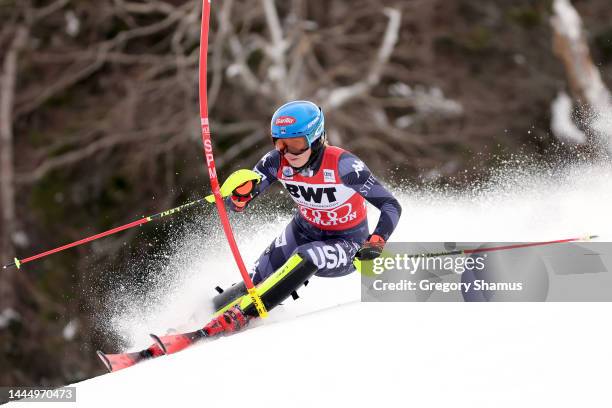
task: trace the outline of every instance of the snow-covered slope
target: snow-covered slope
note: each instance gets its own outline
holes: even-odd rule
[[[270,318],[239,334],[211,342],[122,371],[93,378],[76,385],[78,407],[133,406],[178,406],[182,403],[206,407],[265,407],[402,406],[429,407],[454,406],[477,407],[555,406],[611,406],[608,384],[612,337],[608,323],[612,307],[607,303],[530,303],[508,304],[478,303],[360,303],[358,274],[339,279],[313,279],[298,302],[289,301],[274,311]],[[489,186],[462,194],[401,190],[404,213],[394,241],[541,240],[598,233],[607,242],[612,236],[612,217],[608,216],[612,193],[612,173],[609,168],[576,166],[560,172],[514,171]],[[182,322],[182,328],[198,327],[208,319],[205,304],[212,286],[237,279],[227,251],[210,249],[221,237],[208,235],[214,227],[200,224],[177,240],[176,252],[160,271],[165,283],[143,300],[126,298],[110,309],[110,330],[119,334],[134,348],[147,346],[149,332],[163,333],[164,329]],[[287,222],[287,215],[273,220],[268,214],[256,214],[237,222],[236,231],[246,259],[250,264]],[[204,310],[196,319],[189,320],[193,310]],[[262,226],[254,236],[253,225]]]
[[[399,304],[373,304],[351,303],[278,323],[265,325],[118,372],[97,377],[77,385],[77,402],[81,407],[137,406],[272,407],[345,407],[350,406],[395,407],[415,406],[422,407],[515,407],[520,406],[589,407],[610,406],[609,373],[611,335],[606,323],[611,307],[599,304],[448,304],[441,303]]]

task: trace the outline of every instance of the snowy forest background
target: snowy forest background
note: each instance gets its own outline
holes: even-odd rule
[[[209,103],[212,133],[221,176],[241,167],[249,167],[270,148],[269,119],[275,107],[292,98],[311,99],[325,108],[330,142],[354,151],[387,181],[459,185],[485,177],[491,169],[514,157],[543,162],[607,156],[612,129],[609,88],[612,84],[612,11],[608,0],[388,0],[380,1],[358,0],[219,0],[212,3],[209,69]],[[0,0],[0,263],[6,263],[166,209],[201,196],[209,190],[203,162],[198,113],[197,72],[201,5],[197,1],[171,0],[136,1],[120,0]],[[114,344],[95,329],[91,317],[102,307],[88,289],[97,283],[98,265],[118,265],[131,259],[130,254],[155,253],[167,230],[137,229],[33,263],[20,270],[0,270],[0,385],[63,384],[102,373],[93,351]]]

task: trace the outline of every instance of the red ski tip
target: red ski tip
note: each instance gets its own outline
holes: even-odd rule
[[[113,371],[112,368],[112,367],[108,359],[104,353],[102,351],[98,350],[96,352],[101,361],[104,365],[106,369],[107,369],[109,373]]]
[[[109,372],[115,372],[132,366],[142,361],[161,356],[165,354],[158,344],[154,343],[149,348],[139,351],[125,353],[111,354],[107,354],[98,350],[97,354],[104,365]]]
[[[168,352],[162,340],[158,336],[154,334],[150,334],[151,339],[152,338],[162,351],[164,355],[167,354],[168,354]]]
[[[201,330],[179,334],[173,334],[162,336],[151,334],[151,337],[157,344],[165,354],[173,354],[187,348],[202,338],[206,337]]]

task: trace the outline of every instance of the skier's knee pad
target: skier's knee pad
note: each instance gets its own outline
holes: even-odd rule
[[[257,286],[257,292],[261,299],[267,310],[271,310],[286,299],[309,279],[317,271],[317,267],[310,259],[310,258],[299,253],[295,253],[281,267],[259,284]],[[233,305],[238,305],[246,315],[257,317],[258,313],[250,296],[247,294],[233,301],[229,301],[224,307],[217,309],[217,314],[222,313]]]

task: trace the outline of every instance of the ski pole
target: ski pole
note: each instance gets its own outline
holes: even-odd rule
[[[168,210],[159,213],[109,230],[65,245],[27,258],[22,259],[14,258],[14,262],[8,265],[4,265],[3,270],[14,266],[18,269],[24,264],[70,248],[72,248],[110,235],[165,217],[170,216],[198,204],[215,202],[214,195],[209,195],[204,198],[187,203],[175,208]],[[234,189],[246,182],[250,181],[259,182],[262,177],[251,170],[241,169],[231,174],[221,187],[221,195],[223,198],[231,195]]]
[[[507,250],[522,248],[548,245],[562,243],[566,243],[580,241],[588,241],[599,237],[596,235],[589,235],[587,236],[570,238],[550,241],[535,242],[519,244],[515,244],[484,248],[480,248],[457,250],[433,253],[423,253],[407,255],[408,258],[431,257],[447,256],[460,255]],[[361,261],[355,258],[353,262],[357,271],[362,272]]]
[[[138,226],[142,225],[161,218],[169,216],[199,204],[208,202],[205,197],[182,205],[178,207],[161,212],[129,223],[91,236],[41,253],[22,259],[15,258],[13,263],[3,266],[3,270],[15,266],[18,270],[24,264],[47,256],[71,248],[114,234]]]
[[[486,252],[489,252],[506,250],[547,245],[562,243],[566,243],[580,241],[588,241],[599,237],[596,234],[587,236],[563,239],[559,240],[536,242],[529,243],[515,244],[485,248],[481,248],[458,250],[437,253],[417,254],[409,255],[410,258],[421,257],[432,257],[452,255],[462,255]]]
[[[210,12],[210,0],[203,0],[200,44],[199,85],[200,114],[202,138],[204,149],[204,154],[214,196],[220,219],[229,245],[236,263],[246,286],[248,294],[250,295],[252,300],[260,317],[265,318],[267,315],[267,311],[248,273],[235,239],[222,197],[219,185],[213,152],[208,115],[207,86],[207,65],[208,43]]]

